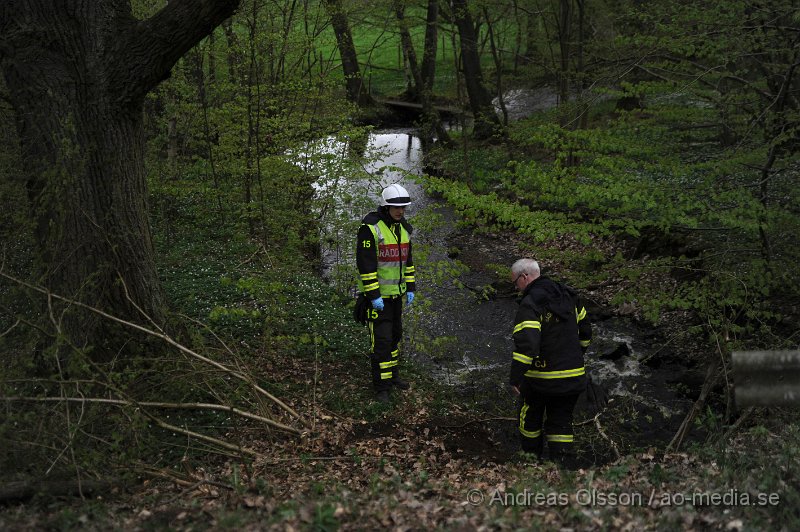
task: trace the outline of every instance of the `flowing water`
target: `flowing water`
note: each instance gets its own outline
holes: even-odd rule
[[[384,155],[365,169],[375,178],[364,183],[374,204],[362,212],[343,211],[343,216],[356,220],[375,206],[380,187],[397,181],[408,189],[413,201],[405,215],[415,227],[413,239],[419,298],[405,315],[405,354],[444,384],[455,387],[487,411],[513,415],[514,403],[506,385],[512,350],[511,329],[516,307],[515,295],[499,272],[518,258],[517,251],[502,234],[477,234],[459,225],[457,216],[450,207],[428,196],[414,178],[422,173],[422,145],[412,129],[375,130],[369,137],[366,150],[380,150]],[[589,308],[594,330],[594,341],[588,352],[586,365],[594,381],[600,383],[621,415],[626,416],[629,432],[624,439],[640,446],[659,445],[672,436],[691,402],[687,396],[675,392],[676,384],[683,380],[687,369],[668,361],[677,359],[657,332],[623,317],[615,317],[609,309]],[[351,252],[355,231],[331,239],[323,252],[323,274],[333,276],[337,265],[353,260]],[[579,414],[588,406],[579,402]]]

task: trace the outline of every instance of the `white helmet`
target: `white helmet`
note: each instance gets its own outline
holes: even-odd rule
[[[409,205],[411,201],[409,194],[405,188],[398,184],[391,184],[382,191],[382,206],[396,206],[396,207]]]

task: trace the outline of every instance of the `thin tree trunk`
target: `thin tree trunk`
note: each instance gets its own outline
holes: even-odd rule
[[[494,35],[493,26],[489,16],[488,8],[484,7],[483,11],[486,21],[491,52],[495,64],[496,78],[496,90],[499,104],[503,117],[503,125],[508,126],[508,112],[504,100],[502,81],[502,68],[503,70],[502,60],[496,46]]]
[[[588,124],[588,105],[586,102],[586,90],[587,86],[584,68],[585,23],[585,16],[586,0],[576,0],[578,8],[578,40],[576,76],[578,80],[578,90],[580,102],[579,110],[580,116],[578,126],[581,129],[585,129]]]
[[[515,75],[518,74],[519,64],[522,52],[522,41],[523,35],[521,29],[521,21],[522,19],[517,0],[512,0],[512,4],[514,17],[518,24],[518,30],[515,35],[515,44],[513,57],[514,57],[513,71]]]
[[[211,171],[211,175],[217,201],[217,207],[220,218],[224,223],[224,212],[221,197],[221,190],[216,169],[213,147],[215,143],[212,137],[209,115],[209,106],[207,96],[205,78],[205,74],[203,66],[203,54],[200,47],[196,47],[195,52],[195,72],[198,88],[198,98],[202,110],[204,135],[207,154],[206,154]]]
[[[420,74],[422,84],[421,95],[421,102],[423,109],[423,119],[422,136],[423,142],[427,143],[434,133],[442,144],[450,144],[451,140],[447,132],[444,128],[438,112],[434,106],[433,97],[433,88],[435,76],[438,36],[438,13],[439,5],[438,0],[428,0],[426,16],[426,27],[422,65]]]
[[[282,27],[282,42],[283,42],[278,59],[278,74],[282,79],[286,74],[286,57],[289,51],[291,40],[289,36],[293,28],[297,6],[297,0],[292,0],[289,9],[288,16],[284,16],[284,23]],[[273,80],[273,83],[277,83],[278,80]]]
[[[229,80],[232,85],[236,85],[240,66],[242,63],[239,40],[229,20],[223,26],[223,28],[226,38],[228,49],[226,56],[228,69],[228,74]]]
[[[325,5],[328,11],[337,41],[344,75],[348,100],[361,106],[373,105],[374,101],[366,89],[361,74],[358,60],[347,17],[339,0],[325,0]]]
[[[525,58],[529,63],[533,62],[535,56],[537,52],[536,41],[536,28],[538,21],[536,12],[532,10],[527,12],[526,20],[525,49]]]
[[[256,178],[254,167],[254,158],[258,159],[258,137],[256,129],[259,102],[254,100],[253,92],[258,82],[259,72],[255,49],[256,45],[259,4],[258,0],[253,0],[251,16],[248,21],[249,27],[249,58],[246,91],[247,113],[247,135],[245,155],[244,204],[250,238],[256,238],[255,216],[253,210],[253,188]]]
[[[490,94],[484,86],[480,60],[477,50],[477,40],[473,23],[466,0],[453,0],[453,14],[460,38],[462,62],[465,84],[467,91],[471,110],[474,116],[474,126],[473,135],[479,139],[487,139],[503,131],[493,105]]]
[[[777,139],[785,135],[788,124],[785,118],[772,127],[767,136],[770,147],[765,164],[761,171],[761,176],[759,190],[759,199],[763,209],[763,214],[759,224],[759,235],[761,243],[761,254],[770,269],[773,254],[769,236],[767,232],[768,221],[769,189],[772,169],[778,157],[779,153],[787,142],[787,140],[778,143]],[[783,116],[787,101],[797,68],[800,67],[800,52],[796,52],[793,60],[790,64],[786,73],[782,76],[775,100],[775,115],[781,117]]]
[[[571,50],[571,4],[572,0],[560,0],[560,14],[557,21],[560,56],[559,85],[559,104],[563,105],[569,102],[569,65]],[[565,116],[562,112],[562,126],[565,122]]]
[[[406,58],[413,82],[413,91],[410,95],[413,101],[419,101],[423,83],[415,51],[405,15],[405,7],[404,0],[393,0],[395,14],[397,19],[403,52],[404,57]]]
[[[169,117],[167,125],[167,135],[168,139],[167,158],[168,167],[170,174],[170,179],[176,179],[176,175],[178,151],[178,140],[177,117],[174,115]]]
[[[208,37],[208,74],[209,84],[213,86],[216,82],[217,67],[216,63],[215,46],[216,43],[215,38],[215,34],[213,30]]]

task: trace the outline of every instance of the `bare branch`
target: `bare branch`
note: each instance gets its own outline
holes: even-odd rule
[[[0,338],[4,337],[7,335],[15,328],[21,323],[21,319],[17,319],[17,321],[5,331],[4,332],[0,334]]]
[[[162,428],[189,436],[218,446],[238,453],[243,453],[255,457],[261,457],[260,453],[237,445],[232,444],[216,438],[195,432],[172,425],[156,417],[148,416],[154,422]]]
[[[101,398],[69,397],[36,397],[10,396],[8,397],[0,397],[0,401],[41,402],[59,402],[63,401],[81,403],[95,403],[128,406],[138,406],[171,409],[195,409],[221,411],[228,412],[246,418],[258,421],[269,425],[284,431],[296,434],[301,434],[298,429],[252,413],[229,406],[211,403],[181,403],[149,402]]]
[[[20,285],[40,293],[49,298],[55,299],[83,308],[110,320],[114,322],[163,340],[185,354],[206,363],[247,383],[256,391],[280,407],[309,428],[308,422],[300,416],[297,412],[282,401],[256,384],[250,376],[235,370],[231,369],[188,348],[179,343],[166,334],[160,333],[134,323],[119,318],[89,305],[54,294],[41,287],[35,286],[14,277],[0,270],[0,276]]]
[[[599,420],[600,416],[600,413],[597,413],[593,419],[596,428],[601,437],[610,443],[616,459],[619,459],[621,455],[617,446],[615,442],[611,438],[607,436],[602,427]]]

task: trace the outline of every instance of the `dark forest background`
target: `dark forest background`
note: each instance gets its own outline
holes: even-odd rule
[[[24,514],[8,505],[0,523],[69,528],[87,524],[239,527],[248,524],[328,529],[343,526],[522,526],[536,519],[550,526],[789,526],[797,520],[797,417],[779,400],[769,407],[735,407],[732,351],[797,349],[799,309],[800,4],[795,0],[753,1],[517,0],[204,0],[62,1],[10,0],[0,6],[0,467],[0,501],[37,500],[45,504]],[[419,392],[388,410],[370,402],[367,388],[347,381],[363,370],[364,332],[348,316],[354,265],[345,264],[325,281],[320,276],[321,245],[347,241],[358,221],[336,207],[368,208],[379,187],[366,167],[382,157],[366,148],[369,131],[386,126],[415,127],[425,149],[425,191],[451,206],[471,232],[503,235],[551,265],[576,288],[604,294],[599,306],[665,333],[698,375],[693,406],[673,440],[646,445],[626,434],[622,411],[596,416],[583,428],[603,459],[573,474],[530,464],[518,456],[464,460],[442,442],[443,432],[503,413],[477,408],[418,369]],[[780,505],[676,508],[669,512],[607,507],[592,513],[578,506],[519,509],[462,505],[468,488],[575,492],[575,488],[780,493]],[[517,121],[506,104],[519,91],[541,95],[541,109]],[[97,494],[137,498],[135,518],[102,503],[84,504]],[[436,340],[414,346],[421,353],[436,353]],[[77,507],[57,499],[67,492],[85,502]]]

